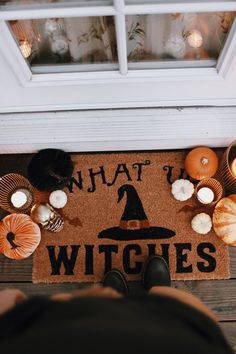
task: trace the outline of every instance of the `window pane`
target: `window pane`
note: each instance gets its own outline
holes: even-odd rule
[[[9,22],[11,29],[23,55],[34,72],[34,68],[41,66],[46,67],[44,72],[58,72],[57,65],[64,73],[63,66],[66,66],[65,71],[74,71],[76,66],[76,70],[84,70],[83,64],[90,64],[89,72],[94,64],[115,64],[114,69],[118,68],[117,59],[116,42],[114,21],[113,17],[82,17],[80,18],[40,19],[30,20],[18,20]],[[47,69],[46,66],[51,66]],[[42,67],[40,72],[43,72]]]
[[[217,12],[212,13],[182,13],[162,14],[126,16],[128,63],[139,62],[163,62],[172,63],[173,68],[177,62],[184,61],[185,65],[190,61],[195,61],[196,65],[202,66],[199,61],[208,61],[215,64],[224,45],[235,16],[235,12]]]

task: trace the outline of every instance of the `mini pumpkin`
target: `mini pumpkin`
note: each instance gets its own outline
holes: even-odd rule
[[[180,180],[176,180],[172,185],[172,187],[171,191],[175,199],[181,201],[185,201],[191,198],[194,192],[194,185],[188,180],[182,179],[178,179]]]
[[[191,223],[192,228],[196,233],[203,234],[203,235],[209,233],[212,227],[212,223],[211,218],[208,214],[204,213],[200,213],[196,215],[195,215],[192,220]]]
[[[205,178],[212,177],[216,172],[218,168],[218,158],[215,152],[211,149],[207,147],[199,147],[190,151],[187,156],[185,160],[185,169],[189,176],[197,180],[201,180]]]
[[[213,217],[213,227],[216,234],[219,237],[228,245],[236,246],[236,193],[227,197],[221,199],[217,204],[214,210]]]
[[[41,232],[39,226],[31,220],[30,216],[23,214],[12,214],[5,217],[0,223],[0,252],[4,254],[7,257],[13,259],[23,259],[29,257],[35,250],[39,243],[41,239]]]

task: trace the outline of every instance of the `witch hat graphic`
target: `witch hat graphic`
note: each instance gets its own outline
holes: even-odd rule
[[[126,193],[127,197],[126,206],[120,221],[119,226],[110,228],[104,230],[99,233],[98,238],[104,238],[116,240],[133,240],[156,239],[163,239],[170,238],[175,236],[175,232],[166,228],[153,226],[150,226],[148,219],[143,208],[142,203],[136,190],[132,185],[122,185],[118,190],[118,203],[120,202]]]

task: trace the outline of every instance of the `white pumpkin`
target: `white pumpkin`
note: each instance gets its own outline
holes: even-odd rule
[[[197,233],[202,234],[206,234],[211,231],[212,226],[212,222],[211,218],[208,214],[204,213],[200,213],[193,217],[191,224],[192,229]]]
[[[183,179],[178,179],[180,180],[176,180],[172,185],[172,187],[171,191],[175,199],[181,201],[185,201],[191,198],[194,192],[194,185],[189,180]]]

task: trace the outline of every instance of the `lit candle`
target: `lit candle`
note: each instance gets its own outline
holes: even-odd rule
[[[27,197],[25,193],[21,191],[16,191],[16,192],[12,194],[11,199],[11,203],[12,203],[14,207],[19,208],[23,206],[27,201]]]
[[[200,48],[202,45],[203,41],[202,34],[197,30],[192,30],[187,38],[188,42],[189,45],[194,48]]]
[[[214,193],[211,189],[207,187],[202,187],[204,188],[200,188],[197,193],[197,197],[199,201],[203,204],[207,204],[211,203],[214,199]]]
[[[32,47],[30,43],[26,40],[25,39],[22,43],[21,41],[20,48],[20,49],[24,58],[28,58],[31,54],[32,50]]]
[[[236,158],[235,158],[230,165],[230,168],[235,178],[236,178]]]

